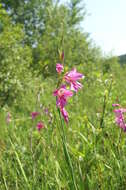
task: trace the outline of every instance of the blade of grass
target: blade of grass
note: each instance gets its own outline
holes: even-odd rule
[[[11,144],[13,149],[16,156],[17,161],[21,170],[22,174],[27,185],[28,189],[30,189],[30,184],[29,186],[28,179],[27,178],[24,170],[21,162],[18,154],[15,149],[15,147],[11,139],[9,138]]]

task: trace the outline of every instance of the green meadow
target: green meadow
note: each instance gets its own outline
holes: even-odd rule
[[[126,68],[125,63],[120,64],[118,57],[114,57],[111,55],[103,56],[101,51],[93,42],[88,33],[82,31],[80,23],[85,19],[86,12],[81,5],[82,1],[73,0],[67,5],[50,0],[36,0],[28,1],[22,0],[8,1],[0,0],[0,11],[0,190],[126,190],[126,134],[124,130],[119,127],[115,121],[115,116],[113,104],[120,104],[123,109],[126,105],[126,87],[125,83],[126,77]],[[84,79],[80,80],[83,87],[76,92],[73,92],[73,96],[68,98],[66,107],[69,117],[68,125],[65,121],[63,117],[56,105],[56,97],[53,96],[53,92],[57,87],[62,78],[65,73],[74,68],[84,75]],[[56,71],[56,63],[60,63],[64,65],[64,74],[60,76]],[[31,115],[33,111],[40,113],[33,119]],[[37,125],[40,121],[44,126],[38,131]],[[64,58],[60,57],[64,52]]]

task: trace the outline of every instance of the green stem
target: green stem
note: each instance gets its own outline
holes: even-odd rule
[[[104,99],[103,107],[102,116],[100,122],[100,127],[103,127],[104,118],[106,107],[106,102],[107,104],[106,100],[106,96],[105,94]]]
[[[117,145],[118,151],[120,155],[120,146],[122,135],[123,133],[121,128],[120,132]]]
[[[63,148],[65,156],[66,161],[71,174],[72,179],[74,187],[75,190],[77,190],[77,186],[75,181],[74,172],[71,160],[69,153],[67,148],[66,137],[63,124],[60,112],[59,108],[58,111],[60,117],[61,125],[62,132],[61,139],[62,137]]]
[[[103,107],[102,116],[100,122],[100,127],[103,127],[104,120],[106,108],[109,98],[112,87],[112,81],[113,83],[112,78],[110,84],[108,91],[108,99],[105,94],[104,96],[104,100]]]

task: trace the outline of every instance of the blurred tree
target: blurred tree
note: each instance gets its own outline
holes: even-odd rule
[[[28,83],[31,79],[31,74],[29,70],[30,65],[32,62],[32,54],[31,50],[28,46],[23,44],[24,34],[21,25],[17,24],[16,26],[12,24],[5,10],[0,7],[0,21],[2,25],[2,30],[0,33],[0,104],[2,107],[5,103],[7,104],[11,104],[24,93],[25,93],[28,86]]]
[[[16,24],[17,23],[23,24],[25,33],[25,42],[31,45],[35,44],[36,42],[42,34],[44,30],[46,19],[46,15],[48,7],[52,5],[52,0],[21,0],[23,1],[17,0],[0,0],[0,1],[3,5],[3,6],[7,11],[11,17],[13,22]]]
[[[83,21],[85,13],[85,6],[83,5],[83,1],[81,0],[70,0],[70,3],[68,4],[69,8],[69,24],[70,26],[74,26],[79,25],[81,21]]]

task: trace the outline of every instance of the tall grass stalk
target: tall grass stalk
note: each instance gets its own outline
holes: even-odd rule
[[[8,190],[9,190],[6,182],[6,177],[4,176],[4,172],[2,170],[2,175],[4,183],[5,189]]]
[[[23,176],[29,190],[30,190],[30,186],[28,182],[28,179],[27,178],[24,170],[21,162],[18,154],[16,150],[15,151],[15,147],[10,137],[9,136],[9,140],[11,144],[13,149],[18,163],[21,170],[21,172]]]
[[[103,106],[102,115],[100,121],[100,127],[103,127],[105,114],[107,105],[109,98],[112,88],[112,84],[113,80],[111,79],[109,88],[108,89],[108,98],[106,94],[104,95],[104,99]]]

